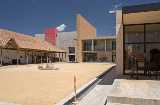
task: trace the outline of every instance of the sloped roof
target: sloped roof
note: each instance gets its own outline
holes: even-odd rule
[[[60,52],[67,52],[63,50],[45,41],[41,40],[41,39],[26,35],[10,31],[2,29],[0,29],[0,46],[3,47],[7,44],[10,39],[13,38],[16,42],[18,44],[19,48],[24,49],[40,50],[45,51]]]

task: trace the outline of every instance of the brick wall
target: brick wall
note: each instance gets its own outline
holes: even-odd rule
[[[77,14],[76,21],[76,29],[77,35],[76,36],[77,42],[76,46],[77,58],[76,57],[77,61],[78,62],[82,62],[82,37],[91,36],[96,36],[96,31],[95,27],[94,27],[83,17],[79,14]]]

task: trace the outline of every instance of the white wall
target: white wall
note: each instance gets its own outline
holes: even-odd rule
[[[12,63],[12,59],[17,59],[17,50],[10,50],[2,49],[2,59],[3,63],[13,64]],[[26,64],[26,60],[25,55],[26,57],[25,52],[26,51],[18,51],[18,53],[21,65],[22,64]],[[31,64],[32,63],[32,52],[30,52],[32,51],[28,52],[28,63]],[[35,55],[40,55],[41,57],[41,52],[36,52],[37,54]],[[44,55],[43,53],[42,56]],[[21,57],[22,55],[22,59]],[[33,57],[34,60],[34,56]],[[34,52],[33,54],[34,55]]]
[[[10,50],[2,49],[2,54],[3,58],[2,56],[3,63],[13,64],[12,63],[12,59],[17,59],[17,50]],[[18,51],[19,57],[21,63],[26,63],[25,52],[26,51]],[[22,55],[22,59],[21,57]]]

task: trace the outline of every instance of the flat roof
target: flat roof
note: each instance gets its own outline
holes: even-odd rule
[[[116,39],[116,36],[100,36],[96,37],[83,37],[82,40],[95,39]]]
[[[143,4],[139,5],[127,6],[122,7],[122,13],[124,14],[135,13],[142,12],[155,11],[160,10],[160,2],[156,2],[158,3]]]

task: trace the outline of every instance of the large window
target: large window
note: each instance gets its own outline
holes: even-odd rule
[[[127,74],[131,72],[131,69],[133,65],[133,58],[137,57],[138,59],[142,59],[142,57],[145,61],[152,62],[157,62],[159,68],[160,66],[160,32],[160,24],[144,24],[140,25],[125,25],[124,28],[124,61],[124,74]],[[145,69],[145,64],[144,67]]]
[[[92,42],[90,41],[85,41],[84,44],[84,51],[91,51],[92,46]]]

